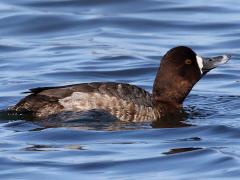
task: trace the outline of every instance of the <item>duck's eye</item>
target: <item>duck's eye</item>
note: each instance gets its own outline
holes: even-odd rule
[[[188,59],[186,59],[185,62],[185,64],[189,65],[192,64],[192,60]]]

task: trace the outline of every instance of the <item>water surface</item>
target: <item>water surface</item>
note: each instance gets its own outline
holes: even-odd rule
[[[23,116],[16,119],[1,114],[0,131],[0,149],[1,153],[0,178],[5,179],[106,179],[116,178],[121,179],[194,179],[239,179],[240,175],[240,96],[239,92],[240,82],[240,53],[239,49],[240,41],[240,2],[231,0],[194,1],[132,0],[113,1],[107,0],[96,1],[82,0],[1,0],[0,8],[0,109],[4,109],[16,103],[27,89],[42,86],[50,86],[97,81],[105,81],[124,82],[137,85],[151,91],[154,78],[162,55],[169,49],[178,45],[188,45],[202,56],[212,56],[227,53],[232,55],[231,62],[212,71],[197,84],[186,100],[184,106],[188,116],[183,119],[184,123],[192,126],[178,127],[173,127],[161,124],[152,124],[145,123],[139,124],[110,121],[106,118],[101,121],[93,118],[90,122],[83,119],[67,123],[48,122],[43,123],[27,121]]]

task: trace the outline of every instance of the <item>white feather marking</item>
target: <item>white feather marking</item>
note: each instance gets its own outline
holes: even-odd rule
[[[201,57],[197,55],[196,57],[199,69],[200,69],[201,74],[203,73],[203,69],[202,71],[203,65],[203,61],[202,57]]]

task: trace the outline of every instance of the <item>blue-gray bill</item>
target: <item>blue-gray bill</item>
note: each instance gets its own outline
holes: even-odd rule
[[[231,56],[232,55],[221,55],[223,56],[219,56],[210,58],[202,58],[203,60],[203,69],[202,67],[203,73],[206,73],[212,69],[213,69],[219,66],[219,65],[227,63],[230,60]]]

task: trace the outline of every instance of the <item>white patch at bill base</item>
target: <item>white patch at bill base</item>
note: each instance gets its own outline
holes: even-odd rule
[[[196,57],[199,69],[200,69],[201,74],[203,74],[203,61],[202,57],[201,57],[197,55]]]

